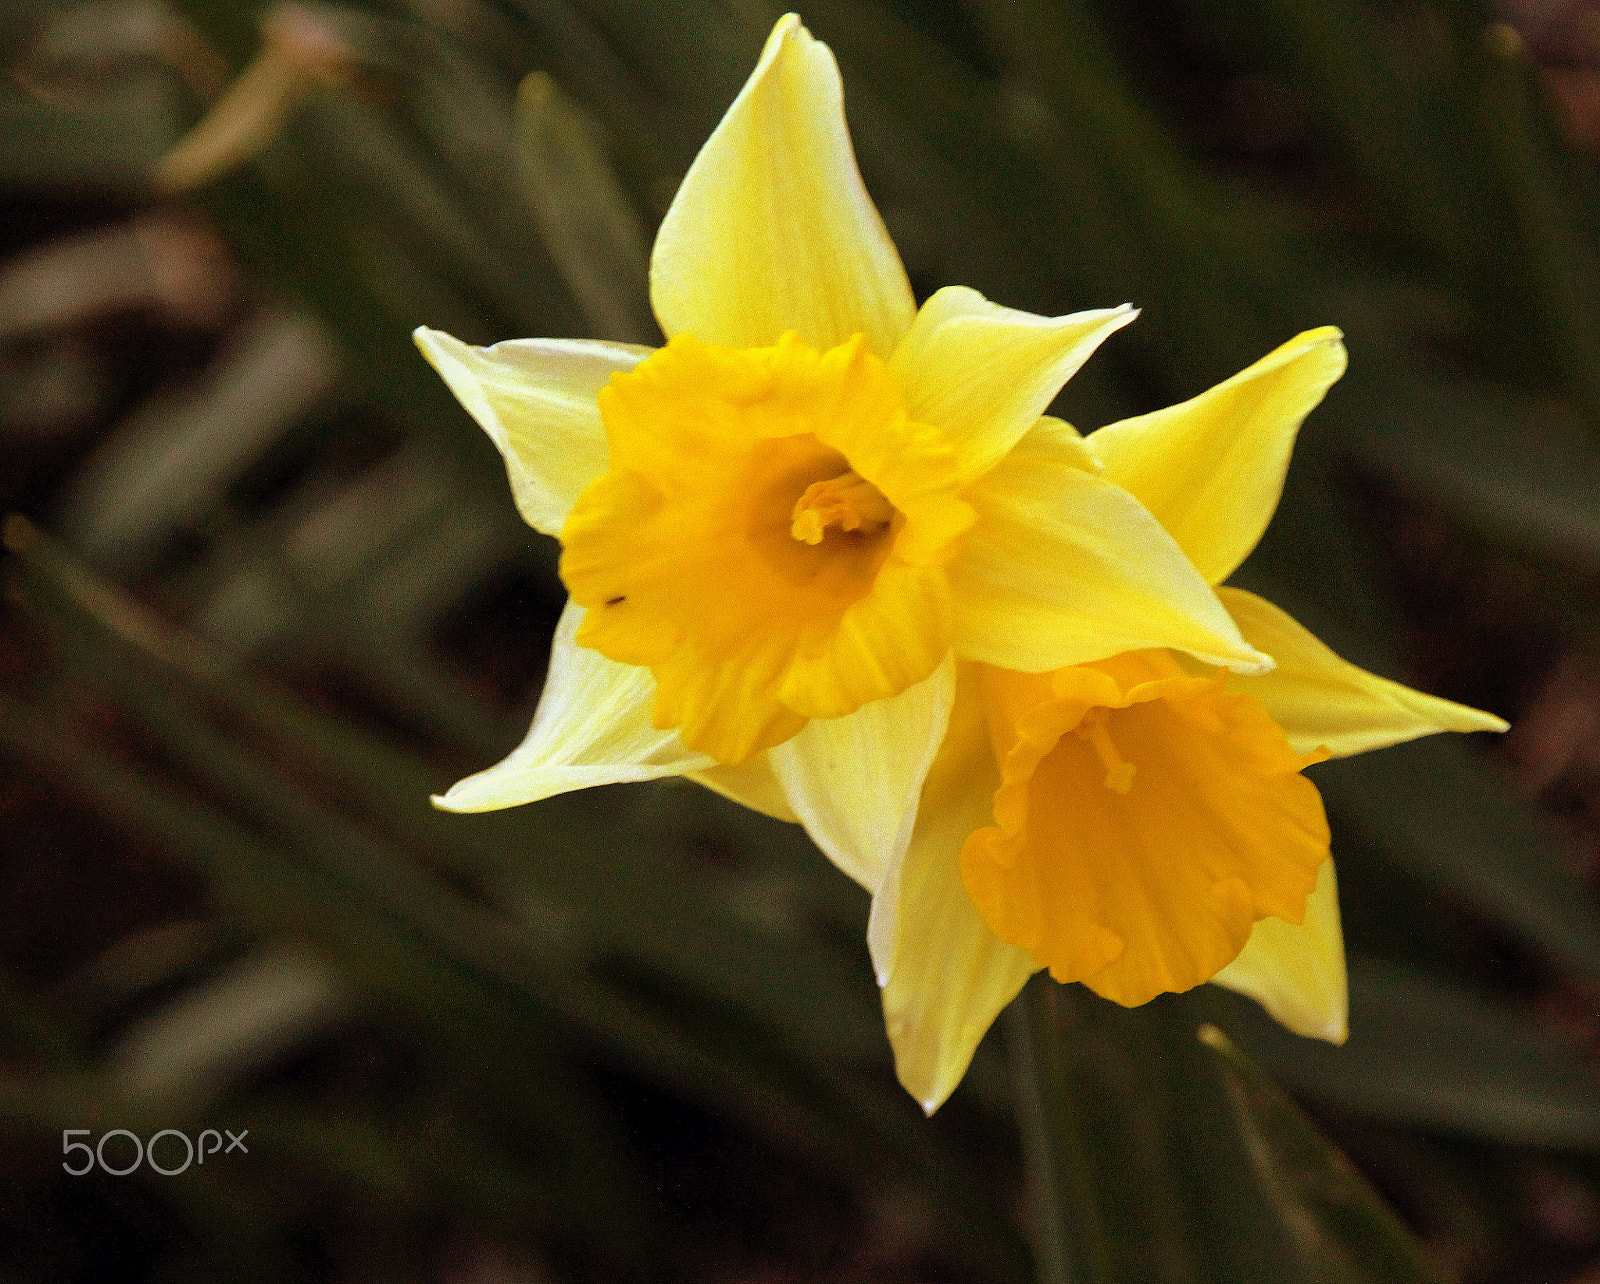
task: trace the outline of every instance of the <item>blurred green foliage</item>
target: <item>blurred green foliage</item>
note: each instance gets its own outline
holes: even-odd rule
[[[601,790],[481,818],[433,813],[426,797],[513,745],[530,715],[541,646],[561,600],[552,546],[517,521],[495,453],[409,344],[419,322],[480,342],[535,334],[651,341],[644,250],[681,174],[748,72],[777,8],[664,0],[438,0],[301,7],[330,61],[286,95],[254,147],[174,195],[150,176],[266,47],[285,11],[209,0],[166,6],[9,0],[0,19],[18,81],[0,97],[0,175],[10,192],[107,192],[131,207],[194,201],[276,303],[187,390],[156,389],[7,531],[21,638],[0,705],[6,758],[199,877],[184,915],[0,986],[17,1209],[46,1200],[56,1220],[7,1211],[6,1273],[21,1280],[475,1279],[449,1253],[492,1244],[505,1279],[1022,1279],[1034,1261],[1043,1281],[1520,1280],[1528,1170],[1600,1209],[1600,1090],[1589,1045],[1539,1016],[1537,1001],[1592,1013],[1600,982],[1600,906],[1551,822],[1480,748],[1441,738],[1316,768],[1335,830],[1352,960],[1352,1041],[1341,1051],[1291,1038],[1238,998],[1208,989],[1128,1013],[1036,981],[946,1111],[929,1123],[894,1084],[863,943],[866,900],[793,830],[680,784]],[[920,292],[964,282],[1009,305],[1051,314],[1133,300],[1143,315],[1071,383],[1055,409],[1085,430],[1195,394],[1310,325],[1342,325],[1353,364],[1304,432],[1279,517],[1237,581],[1267,594],[1354,661],[1512,716],[1530,701],[1550,648],[1592,655],[1600,558],[1600,188],[1513,27],[1470,0],[1181,0],[1137,12],[1100,0],[818,0],[801,15],[841,60],[860,163]],[[94,1186],[55,1172],[57,1130],[250,1127],[250,1162]],[[1431,1266],[1353,1172],[1226,1038],[1195,1039],[1216,1027],[1317,1108],[1427,1237]],[[151,1245],[70,1247],[72,1208],[130,1204]],[[1418,565],[1459,569],[1455,603],[1419,611]],[[1566,1263],[1527,1259],[1554,1279],[1600,1247],[1600,1211]],[[1012,1117],[1007,1082],[1031,1083],[1056,1112]],[[895,1216],[912,1222],[911,1250],[885,1248]],[[1436,530],[1447,558],[1417,552],[1418,531]]]

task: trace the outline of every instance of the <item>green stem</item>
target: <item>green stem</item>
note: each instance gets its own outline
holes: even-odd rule
[[[1034,1212],[1034,1250],[1039,1284],[1111,1284],[1114,1275],[1091,1163],[1084,1140],[1074,1065],[1066,1036],[1070,1018],[1059,986],[1042,973],[1033,978],[1005,1013],[1007,1042],[1012,1066],[1013,1092]]]

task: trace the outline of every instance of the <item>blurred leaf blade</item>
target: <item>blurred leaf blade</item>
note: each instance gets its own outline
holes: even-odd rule
[[[1483,136],[1493,147],[1521,234],[1523,263],[1534,281],[1568,389],[1583,408],[1592,430],[1600,431],[1600,259],[1593,242],[1593,223],[1586,227],[1569,196],[1571,162],[1544,105],[1531,61],[1524,55],[1521,39],[1511,27],[1496,23],[1483,33],[1483,52],[1476,61],[1484,122]],[[1592,187],[1593,174],[1584,176]]]
[[[1201,1026],[1198,1038],[1218,1054],[1227,1070],[1227,1081],[1237,1121],[1246,1135],[1266,1188],[1271,1191],[1282,1222],[1296,1241],[1302,1266],[1309,1269],[1306,1278],[1337,1284],[1443,1284],[1444,1278],[1429,1262],[1411,1235],[1347,1160],[1322,1137],[1287,1096],[1245,1057],[1216,1026]]]
[[[1343,1049],[1291,1037],[1241,1001],[1235,1024],[1271,1071],[1296,1091],[1354,1114],[1515,1144],[1587,1150],[1600,1144],[1600,1086],[1574,1049],[1523,1012],[1472,987],[1397,964],[1355,958],[1351,968],[1351,1040]]]
[[[517,170],[553,257],[585,315],[588,331],[596,337],[632,343],[652,343],[660,336],[651,318],[645,288],[648,272],[645,236],[606,155],[593,123],[565,96],[548,76],[533,72],[519,87],[516,109]]]
[[[871,986],[863,958],[849,978],[826,951],[793,950],[742,927],[647,861],[605,867],[579,845],[562,860],[556,834],[577,835],[576,822],[552,828],[549,808],[527,809],[509,819],[517,850],[532,841],[552,855],[533,887],[553,902],[542,936],[448,892],[411,859],[297,792],[220,737],[182,690],[184,665],[243,713],[309,731],[316,720],[204,662],[192,643],[169,637],[37,531],[14,521],[8,534],[43,597],[77,616],[74,645],[88,648],[87,662],[181,762],[216,785],[243,814],[238,821],[177,800],[100,755],[74,756],[62,735],[26,736],[27,711],[15,707],[0,727],[11,748],[64,773],[106,806],[164,834],[265,932],[307,936],[365,986],[418,1015],[457,1048],[472,1048],[490,1081],[514,1092],[532,1069],[526,1048],[545,1031],[598,1050],[636,1074],[822,1154],[844,1155],[853,1132],[864,1128],[905,1159],[937,1153],[908,1102],[886,1081],[867,1083],[849,1059],[867,1046],[882,1057],[877,1013],[858,1000]],[[372,787],[357,764],[381,763],[374,813],[400,803],[447,848],[468,854],[484,840],[471,836],[472,820],[431,811],[425,806],[427,773],[413,762],[330,727],[333,740],[354,751],[330,764],[355,788]],[[545,1064],[537,1114],[559,1121],[569,1146],[609,1131],[579,1096],[560,1097],[561,1068]],[[964,1174],[934,1166],[929,1173],[939,1198],[964,1209],[976,1241],[994,1248],[1008,1239]],[[781,1040],[791,1056],[776,1064],[761,1052],[784,1026],[802,1035]],[[647,829],[619,841],[618,851],[648,850]],[[766,979],[782,959],[790,983],[774,988]],[[699,947],[710,933],[726,948],[709,956]],[[599,1149],[595,1162],[621,1170],[618,1157]],[[610,935],[591,940],[588,925],[605,924]],[[670,997],[660,991],[657,969],[673,983]]]

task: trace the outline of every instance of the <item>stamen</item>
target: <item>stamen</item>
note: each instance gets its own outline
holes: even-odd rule
[[[837,477],[810,485],[794,506],[792,513],[791,536],[812,546],[821,543],[828,526],[836,526],[843,531],[872,535],[888,527],[894,516],[894,508],[878,489],[851,470]]]
[[[1108,725],[1110,711],[1104,707],[1096,707],[1086,713],[1073,733],[1090,742],[1106,771],[1104,787],[1123,795],[1129,792],[1137,766],[1124,760],[1111,738]]]

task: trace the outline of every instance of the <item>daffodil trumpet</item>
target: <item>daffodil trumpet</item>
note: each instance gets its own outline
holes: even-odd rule
[[[770,815],[803,823],[822,851],[875,896],[869,939],[903,1083],[930,1110],[955,1086],[982,1032],[1032,968],[1140,973],[1119,998],[1223,975],[1283,1016],[1310,984],[1296,973],[1278,998],[1266,973],[1315,935],[1322,981],[1339,932],[1325,845],[1296,769],[1317,746],[1261,749],[1273,718],[1293,738],[1302,724],[1272,704],[1277,692],[1311,712],[1338,704],[1292,677],[1316,643],[1214,589],[1259,536],[1276,500],[1294,431],[1344,360],[1335,331],[1315,332],[1193,403],[1083,437],[1044,410],[1097,346],[1136,315],[1129,306],[1046,318],[1003,307],[964,287],[945,287],[916,307],[902,264],[856,169],[833,55],[789,15],[778,22],[751,77],[689,170],[663,222],[650,261],[651,302],[668,342],[658,350],[587,340],[518,339],[481,349],[421,328],[418,345],[501,451],[521,515],[562,544],[561,573],[569,594],[533,727],[514,753],[435,800],[447,810],[486,811],[605,783],[684,775]],[[1198,875],[1160,847],[1161,826],[1139,808],[1154,788],[1172,815],[1193,803],[1176,784],[1183,770],[1149,756],[1145,723],[1169,716],[1244,728],[1212,745],[1214,760],[1234,766],[1265,753],[1264,798],[1295,799],[1302,837],[1279,852],[1275,830],[1247,858],[1227,848]],[[1225,921],[1197,929],[1221,942],[1186,969],[1136,965],[1136,955],[1188,948],[1139,923],[1139,906],[1108,918],[1075,898],[1089,885],[1111,901],[1134,888],[1159,918],[1183,896],[1207,877]],[[1116,816],[1081,833],[1037,800],[1033,782],[1089,776],[1055,761],[1061,751],[1100,764]],[[1056,841],[1139,833],[1138,874],[1100,881],[1050,873]],[[1443,728],[1444,704],[1409,692],[1392,740]],[[1273,922],[1299,942],[1254,965]],[[1289,686],[1272,676],[1267,640],[1286,650]],[[1380,678],[1339,679],[1369,692]]]

